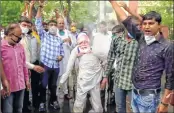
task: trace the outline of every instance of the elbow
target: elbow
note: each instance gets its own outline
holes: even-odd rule
[[[173,82],[167,83],[165,85],[165,89],[172,90],[174,90],[174,80]]]

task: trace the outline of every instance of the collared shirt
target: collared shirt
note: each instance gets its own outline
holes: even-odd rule
[[[111,43],[112,39],[110,35],[107,33],[106,34],[102,33],[98,33],[94,36],[92,44],[92,50],[95,55],[96,55],[103,63],[104,66],[107,61],[107,58]]]
[[[127,90],[131,90],[132,88],[132,82],[131,78],[134,64],[136,53],[138,46],[138,45],[137,41],[133,39],[130,41],[126,40],[125,37],[116,37],[118,38],[113,38],[111,44],[110,49],[108,55],[108,59],[106,69],[106,73],[105,71],[106,76],[109,76],[113,66],[114,62],[116,63],[116,69],[115,67],[114,77],[116,86],[121,89]],[[116,62],[115,61],[116,59]]]
[[[32,57],[31,53],[32,55],[31,50],[31,37],[28,35],[26,34],[22,36],[22,40],[20,42],[24,48],[26,59],[26,64],[28,68],[29,69],[33,69],[34,68],[34,64],[31,63],[31,57]]]
[[[15,92],[20,90],[25,89],[25,82],[29,80],[28,71],[28,70],[26,66],[26,59],[24,50],[21,44],[17,44],[14,46],[9,45],[7,41],[6,40],[2,40],[1,43],[1,52],[2,62],[4,70],[6,77],[10,84],[11,92]]]
[[[135,87],[135,88],[142,89],[156,89],[161,87],[161,77],[163,73],[164,70],[166,74],[166,81],[165,88],[168,89],[174,89],[174,88],[172,84],[174,83],[174,77],[172,73],[172,61],[174,60],[172,43],[171,42],[164,39],[163,35],[160,34],[157,36],[159,40],[157,40],[151,44],[149,45],[147,45],[144,38],[144,33],[143,35],[142,31],[138,30],[134,24],[132,23],[131,18],[128,17],[127,19],[123,21],[124,26],[125,26],[130,34],[137,40],[139,44],[139,48],[137,52],[137,58],[136,58],[134,70],[132,76],[132,80]]]
[[[38,43],[36,38],[32,36],[30,40],[31,44],[31,63],[33,63],[37,61],[38,59],[39,61],[40,47],[39,43]]]
[[[40,57],[40,61],[45,65],[51,68],[59,68],[58,56],[64,56],[64,52],[62,44],[63,43],[61,39],[59,38],[61,37],[55,36],[53,35],[48,32],[47,32],[43,29],[42,20],[41,18],[36,18],[36,21],[35,22],[37,31],[41,39],[41,46]]]

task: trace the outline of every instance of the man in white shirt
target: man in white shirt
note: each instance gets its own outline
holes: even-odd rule
[[[35,75],[35,73],[33,73],[34,70],[37,73],[42,73],[44,70],[45,69],[38,65],[40,64],[38,62],[36,65],[34,64],[37,58],[37,56],[40,56],[37,53],[38,49],[37,46],[37,42],[35,38],[30,35],[32,34],[27,34],[31,31],[32,27],[32,23],[28,18],[24,17],[20,20],[20,26],[22,30],[23,35],[22,36],[22,40],[20,42],[23,46],[25,51],[26,59],[26,64],[29,70],[33,70],[32,73],[31,78],[32,84],[34,80],[35,81],[37,82],[34,82],[38,84],[36,87],[36,84],[35,85],[31,84],[33,87],[32,86],[31,90],[32,88],[32,94],[36,94],[35,95],[31,95],[34,97],[35,100],[35,96],[37,94],[39,93],[37,92],[38,93],[34,92],[37,91],[39,91],[39,86],[38,85],[40,78],[39,77],[38,79],[39,75]],[[26,90],[25,92],[23,108],[23,112],[29,112],[30,110],[28,108],[29,103],[30,105],[29,98],[29,91]],[[36,90],[34,91],[33,92],[33,88],[34,89]],[[37,96],[36,98],[38,99]],[[35,102],[34,99],[33,101]],[[36,89],[34,88],[36,88],[38,89]],[[34,107],[36,107],[35,105]],[[34,76],[36,77],[33,77]]]
[[[70,33],[66,28],[65,30],[65,25],[64,18],[61,17],[57,19],[58,29],[57,36],[61,38],[63,41],[64,56],[63,60],[59,62],[60,66],[60,68],[59,77],[63,75],[65,73],[67,65],[69,58],[73,45],[72,43],[74,43],[72,38],[70,35]],[[61,108],[63,105],[64,100],[62,100],[62,98],[71,99],[71,98],[68,94],[68,81],[66,81],[62,87],[58,87],[57,91],[57,95],[60,95],[58,96],[59,100],[58,100]],[[58,82],[59,85],[59,78],[57,82]]]
[[[100,59],[104,69],[106,66],[108,53],[110,48],[111,40],[112,42],[111,36],[108,32],[107,30],[107,26],[106,22],[102,21],[101,23],[100,21],[99,28],[99,33],[96,33],[93,39],[92,52],[93,50],[94,55],[95,55]],[[107,88],[106,90],[102,90],[101,95],[103,98],[103,94],[105,97],[104,97],[105,99],[105,106],[103,107],[105,110],[106,112],[107,104],[106,106],[107,102]],[[104,94],[105,93],[105,96]]]

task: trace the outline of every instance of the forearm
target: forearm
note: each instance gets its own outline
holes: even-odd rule
[[[120,20],[120,21],[124,21],[127,17],[126,13],[120,8],[116,1],[110,1],[111,4],[114,10],[118,16]]]
[[[34,67],[35,65],[29,62],[26,62],[26,65],[28,69],[34,69]]]
[[[143,20],[141,16],[135,12],[134,12],[128,7],[125,8],[125,9],[128,13],[137,18],[141,21]]]
[[[55,13],[56,17],[56,21],[60,16],[58,12],[57,12]]]
[[[32,12],[33,6],[30,6],[29,11],[28,19],[32,20]]]
[[[173,92],[172,90],[166,89],[165,90],[163,96],[161,100],[163,103],[169,104],[171,97],[170,99],[170,94],[174,93]]]
[[[39,6],[38,9],[36,16],[36,18],[41,18],[42,14],[41,13],[42,6]]]

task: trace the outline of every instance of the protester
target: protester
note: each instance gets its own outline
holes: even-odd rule
[[[59,105],[57,101],[56,91],[57,87],[57,81],[59,73],[59,67],[60,69],[59,62],[63,59],[64,55],[64,52],[62,44],[62,40],[57,35],[57,22],[53,20],[50,20],[48,23],[48,32],[45,31],[42,24],[42,19],[41,15],[42,15],[41,9],[43,8],[43,2],[39,2],[39,6],[38,11],[36,16],[36,20],[35,22],[36,28],[41,40],[41,47],[40,56],[40,60],[44,67],[45,71],[43,74],[42,80],[41,84],[42,84],[40,95],[41,101],[39,109],[40,112],[42,112],[46,111],[46,88],[48,84],[48,88],[50,91],[50,97],[49,106],[50,110],[57,110],[59,109]]]
[[[134,63],[135,58],[138,46],[138,44],[136,41],[136,40],[130,38],[130,36],[128,36],[126,31],[122,25],[118,25],[113,28],[115,32],[115,38],[113,38],[109,52],[108,57],[106,72],[105,71],[106,76],[110,76],[110,72],[112,69],[113,65],[116,59],[116,66],[114,74],[115,90],[115,97],[117,112],[120,113],[126,113],[126,100],[127,94],[131,99],[132,84],[131,77],[133,69]]]
[[[66,71],[62,76],[60,82],[62,85],[70,75],[74,65],[76,59],[78,58],[79,60],[79,74],[77,78],[77,86],[76,99],[74,105],[73,112],[77,113],[82,112],[86,101],[88,91],[90,93],[91,97],[91,103],[93,110],[92,108],[91,112],[103,112],[101,103],[100,94],[100,83],[103,73],[102,68],[100,62],[100,60],[93,54],[91,50],[90,43],[88,36],[84,33],[82,33],[78,35],[78,42],[77,40],[78,45],[72,50],[68,63]]]
[[[136,26],[131,20],[119,6],[115,1],[110,1],[111,4],[116,13],[128,31],[132,36],[134,38],[138,41],[139,45],[139,48],[137,53],[136,58],[134,69],[132,76],[132,80],[134,87],[133,91],[132,92],[132,106],[133,112],[156,112],[159,104],[158,112],[167,112],[168,108],[168,99],[166,99],[166,96],[171,93],[174,88],[173,84],[174,80],[174,77],[172,73],[172,69],[173,51],[172,44],[164,38],[162,34],[159,34],[161,21],[162,19],[160,14],[154,11],[151,11],[143,16],[142,25],[142,27],[140,31]],[[161,77],[163,73],[164,70],[166,73],[166,81],[164,94],[161,100],[161,102],[159,105],[160,96],[161,88]]]
[[[19,25],[20,24],[13,23],[8,26],[7,27],[5,32],[6,38],[1,41],[1,52],[2,62],[4,69],[5,74],[8,81],[9,81],[10,85],[11,94],[5,98],[4,97],[3,104],[3,112],[6,113],[10,113],[15,112],[22,113],[23,103],[25,87],[28,91],[30,89],[30,85],[29,81],[28,70],[26,66],[26,59],[24,50],[21,44],[19,44],[19,43],[21,39],[22,31]]]

